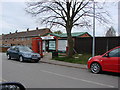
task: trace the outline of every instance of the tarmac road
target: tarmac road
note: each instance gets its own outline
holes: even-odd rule
[[[100,74],[93,74],[87,70],[85,69],[81,69],[68,67],[55,65],[44,63],[39,62],[39,63],[20,62],[15,60],[7,60],[5,53],[2,53],[2,78],[7,81],[16,81],[22,83],[27,88],[118,88],[118,75],[106,73]]]

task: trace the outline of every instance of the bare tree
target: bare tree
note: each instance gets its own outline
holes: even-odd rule
[[[46,1],[40,2],[31,2],[27,3],[27,6],[26,11],[34,16],[35,16],[41,17],[39,19],[42,24],[52,25],[63,26],[66,30],[67,34],[68,46],[68,57],[72,57],[73,53],[73,46],[74,48],[71,32],[73,28],[73,27],[77,26],[84,27],[82,26],[90,27],[92,24],[92,19],[88,18],[91,17],[93,17],[93,0],[51,0],[54,2],[49,1],[45,2]],[[99,22],[100,21],[102,23],[106,23],[108,22],[104,16],[103,14],[110,16],[109,15],[106,11],[103,11],[103,9],[104,5],[102,4],[97,5],[97,2],[96,4],[96,12],[95,16]]]
[[[113,29],[112,25],[106,33],[106,37],[111,37],[116,36],[116,32],[114,28]]]

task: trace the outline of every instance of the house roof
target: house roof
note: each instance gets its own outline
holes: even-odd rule
[[[87,35],[91,36],[89,33],[85,32],[75,32],[70,34],[72,34],[72,37],[76,37],[81,36],[85,34],[89,34]],[[57,34],[52,33],[48,33],[43,36],[50,35],[60,37],[67,37],[67,33]]]
[[[44,29],[32,30],[21,32],[14,33],[2,35],[2,37],[3,39],[12,38],[25,37],[32,37],[30,36],[34,37],[32,36],[38,36],[43,35],[47,33],[53,33],[49,30],[51,29],[45,28]]]

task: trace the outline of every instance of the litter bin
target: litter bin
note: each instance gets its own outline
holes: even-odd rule
[[[58,57],[58,52],[54,51],[52,53],[52,58],[57,57]]]

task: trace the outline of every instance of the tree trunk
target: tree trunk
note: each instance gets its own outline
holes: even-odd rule
[[[73,41],[71,33],[71,29],[69,30],[67,30],[67,34],[68,38],[67,36],[68,46],[68,51],[67,55],[70,59],[72,57],[74,53],[73,50]]]

